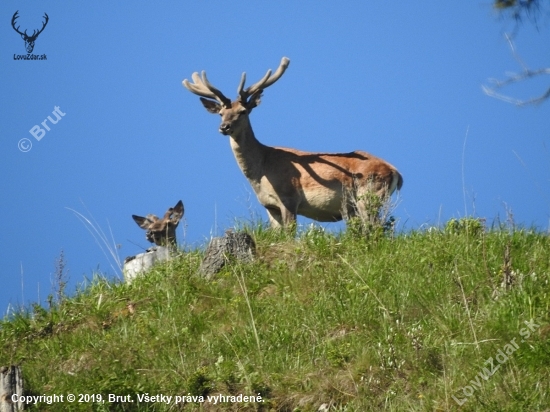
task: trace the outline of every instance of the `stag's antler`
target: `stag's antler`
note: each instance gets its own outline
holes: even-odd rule
[[[279,66],[275,73],[271,75],[272,71],[270,68],[261,80],[245,89],[244,86],[246,79],[246,73],[243,73],[238,88],[238,101],[245,104],[251,96],[261,94],[263,90],[276,82],[283,74],[287,68],[290,61],[287,57],[283,57]],[[231,108],[231,100],[224,96],[222,92],[209,83],[205,71],[202,71],[202,77],[196,72],[191,75],[194,83],[190,83],[187,79],[183,80],[183,85],[194,94],[208,98],[215,99],[227,108]]]
[[[197,72],[192,73],[192,78],[195,83],[190,83],[187,79],[183,80],[183,85],[194,94],[204,97],[217,100],[219,102],[227,108],[231,108],[231,100],[225,96],[224,96],[222,92],[213,86],[207,79],[205,71],[202,71],[202,79]]]
[[[261,94],[265,88],[269,87],[277,81],[283,74],[286,70],[288,66],[290,61],[287,57],[283,57],[279,66],[275,73],[271,76],[272,71],[269,69],[266,74],[261,80],[249,87],[245,90],[243,90],[246,77],[246,73],[243,73],[238,89],[239,98],[238,98],[241,103],[246,103],[249,98],[253,95]]]

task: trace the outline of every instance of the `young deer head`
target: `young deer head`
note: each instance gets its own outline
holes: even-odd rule
[[[345,216],[349,217],[371,213],[365,206],[348,207],[349,200],[363,199],[367,193],[373,193],[381,198],[386,198],[396,190],[401,188],[403,180],[397,169],[383,160],[362,151],[347,153],[311,153],[288,148],[266,146],[257,140],[252,129],[249,118],[252,109],[259,105],[263,90],[272,85],[283,75],[289,64],[289,58],[283,57],[279,66],[274,74],[269,70],[261,80],[245,89],[246,74],[243,73],[238,88],[238,98],[233,102],[208,81],[205,71],[200,75],[196,72],[192,74],[193,83],[183,79],[183,84],[188,90],[197,95],[208,112],[221,115],[221,122],[219,130],[222,134],[230,136],[230,144],[239,166],[255,192],[259,202],[266,208],[272,228],[294,225],[297,214],[319,221],[339,221]]]
[[[184,207],[181,199],[174,208],[171,207],[167,210],[162,219],[160,219],[155,215],[149,214],[145,217],[134,215],[132,217],[139,227],[146,230],[146,238],[149,242],[154,243],[158,246],[176,246],[176,229],[184,213]]]

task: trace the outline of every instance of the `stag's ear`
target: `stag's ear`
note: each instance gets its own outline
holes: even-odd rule
[[[253,108],[257,107],[261,102],[261,100],[262,94],[260,90],[260,93],[254,94],[249,100],[246,105],[246,108],[250,114]]]
[[[182,201],[180,200],[173,209],[172,214],[171,222],[177,225],[182,217],[184,213],[184,207]]]
[[[218,114],[220,111],[222,107],[220,104],[214,101],[201,97],[200,99],[203,105],[209,113]]]

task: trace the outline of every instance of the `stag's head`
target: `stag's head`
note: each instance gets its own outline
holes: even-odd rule
[[[193,84],[186,79],[182,83],[188,90],[197,95],[201,96],[200,100],[208,112],[220,115],[222,121],[218,131],[225,135],[237,135],[244,128],[249,126],[248,114],[259,104],[263,90],[276,82],[283,74],[287,68],[290,62],[288,58],[283,57],[279,66],[272,76],[271,68],[261,80],[245,89],[246,73],[243,73],[238,88],[238,98],[233,102],[228,98],[208,81],[205,71],[202,71],[201,76],[196,72],[192,74]]]
[[[146,230],[146,238],[149,242],[154,243],[158,246],[176,246],[176,229],[184,213],[184,208],[181,199],[174,208],[170,207],[161,220],[156,215],[150,214],[145,217],[134,215],[132,217],[139,227]]]

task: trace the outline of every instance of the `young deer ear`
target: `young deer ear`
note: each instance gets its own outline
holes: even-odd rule
[[[218,114],[220,111],[222,107],[220,104],[214,101],[201,97],[200,100],[208,112],[214,114]]]
[[[147,230],[150,224],[145,217],[138,216],[136,215],[132,215],[133,220],[137,223],[140,228]]]
[[[147,215],[147,217],[143,217],[135,215],[132,215],[132,217],[139,227],[143,229],[148,230],[151,225],[158,219],[155,215]]]
[[[184,207],[182,201],[180,200],[173,209],[172,212],[172,218],[170,219],[172,223],[177,225],[182,217],[184,213]]]

